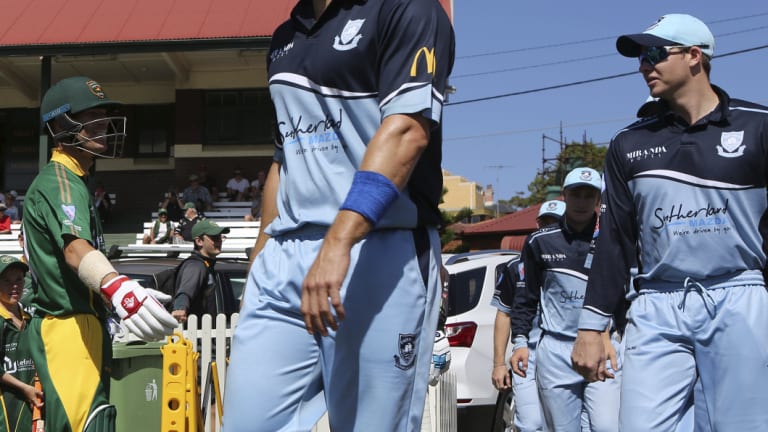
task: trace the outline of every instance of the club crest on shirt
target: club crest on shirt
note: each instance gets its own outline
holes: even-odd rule
[[[716,146],[717,150],[719,156],[730,158],[741,157],[746,146],[743,143],[743,139],[744,131],[738,131],[736,132],[722,132],[720,145]]]
[[[360,19],[358,20],[349,20],[346,24],[340,35],[335,36],[334,39],[333,48],[339,51],[346,51],[357,47],[359,40],[363,37],[359,33],[363,24],[366,19]]]
[[[394,356],[395,366],[403,371],[413,367],[416,354],[415,351],[416,334],[400,334],[398,341],[398,354]]]
[[[70,221],[74,221],[76,213],[76,209],[74,205],[68,205],[62,204],[61,206],[62,210],[66,216]]]

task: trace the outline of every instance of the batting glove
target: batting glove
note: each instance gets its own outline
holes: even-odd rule
[[[170,303],[173,298],[172,296],[165,293],[161,291],[150,288],[145,288],[146,291],[159,302],[162,304],[166,304]]]
[[[101,291],[109,298],[116,310],[118,315],[129,331],[145,341],[155,341],[171,334],[178,325],[177,321],[164,308],[148,291],[137,282],[125,276],[118,276],[101,287]]]

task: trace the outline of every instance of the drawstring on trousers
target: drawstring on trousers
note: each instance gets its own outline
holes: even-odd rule
[[[716,303],[704,286],[690,277],[686,277],[683,286],[684,290],[682,299],[678,305],[678,308],[684,312],[687,295],[690,291],[696,291],[703,299],[707,310],[713,318],[717,312],[717,307]],[[712,311],[710,311],[710,304],[712,307]]]

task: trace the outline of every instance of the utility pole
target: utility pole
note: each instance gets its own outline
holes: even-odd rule
[[[499,174],[502,169],[511,168],[514,166],[512,165],[489,165],[484,167],[487,168],[496,169],[496,177],[494,185],[494,196],[496,211],[495,217],[498,218],[499,216],[499,204],[498,199],[496,195],[498,189],[499,179]]]

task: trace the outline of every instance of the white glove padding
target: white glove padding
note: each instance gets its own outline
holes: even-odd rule
[[[173,298],[172,296],[165,293],[161,291],[150,288],[145,288],[145,290],[159,302],[162,304],[168,304]]]
[[[109,298],[116,310],[118,315],[129,331],[145,341],[154,341],[172,334],[178,323],[148,291],[137,282],[125,276],[118,276],[101,287],[101,291]]]
[[[448,339],[443,331],[437,331],[435,335],[435,341],[433,347],[432,361],[430,367],[430,372],[429,385],[436,385],[440,376],[450,368],[451,356],[450,345]]]

